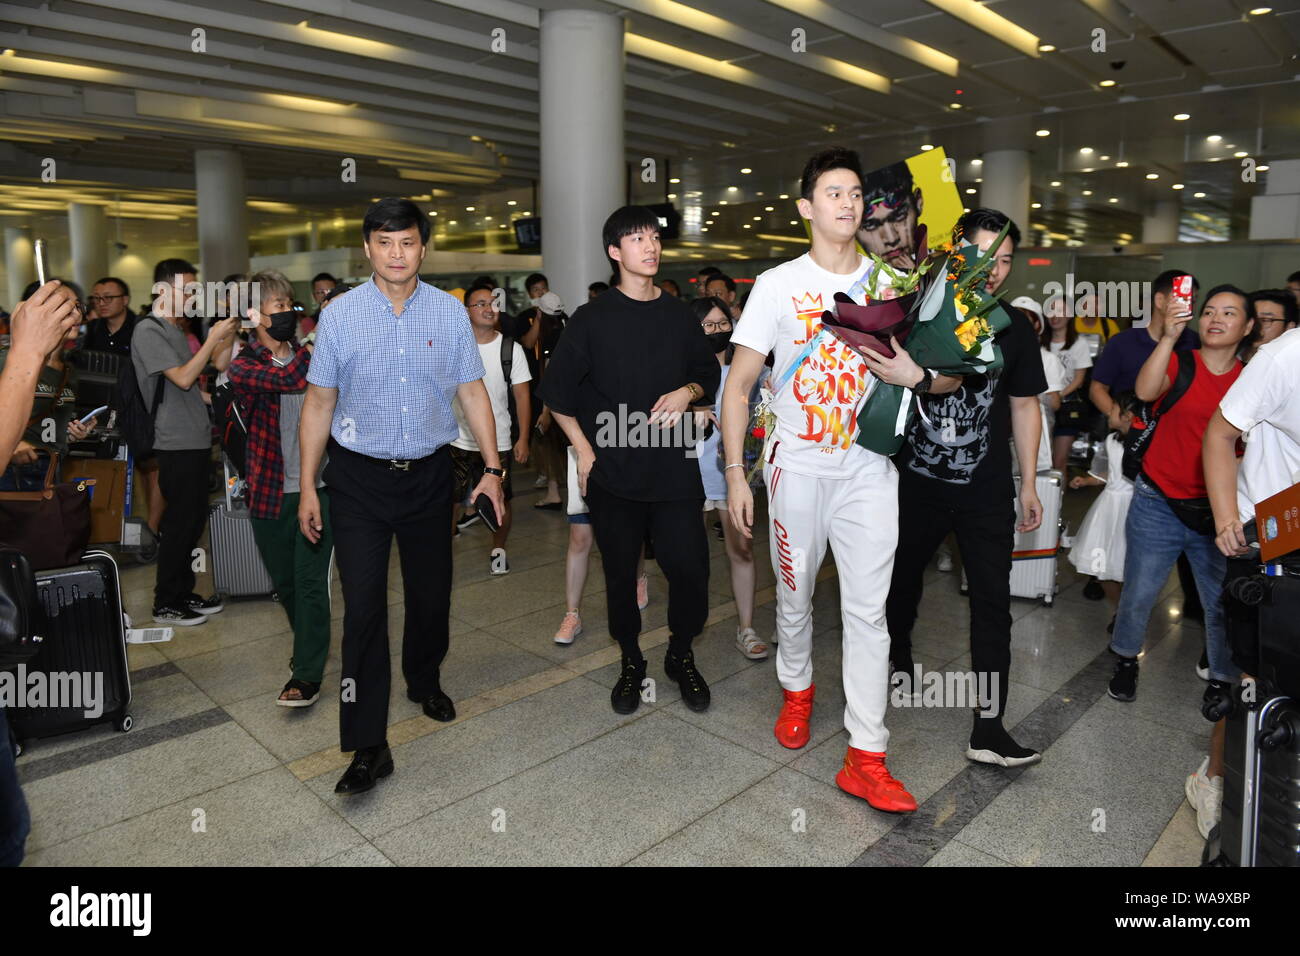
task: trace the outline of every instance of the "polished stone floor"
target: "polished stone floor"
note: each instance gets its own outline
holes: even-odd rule
[[[446,725],[430,721],[403,694],[395,643],[390,735],[397,770],[373,792],[344,800],[332,790],[348,759],[337,750],[337,679],[342,600],[334,581],[334,636],[322,698],[312,709],[292,710],[273,705],[286,674],[291,641],[284,612],[269,599],[233,600],[203,628],[179,629],[171,643],[130,647],[136,729],[124,735],[106,727],[31,743],[18,764],[34,820],[26,865],[477,865],[481,864],[802,865],[1195,865],[1203,847],[1182,787],[1208,745],[1209,725],[1199,716],[1201,628],[1180,620],[1177,581],[1172,577],[1152,618],[1137,703],[1123,705],[1105,696],[1108,606],[1082,598],[1083,579],[1062,559],[1055,606],[1015,600],[1008,724],[1020,740],[1045,752],[1041,765],[1010,772],[964,759],[970,717],[960,708],[890,708],[890,767],[922,804],[911,817],[881,814],[833,785],[848,741],[841,722],[839,584],[828,558],[815,597],[817,704],[809,747],[797,752],[780,748],[770,732],[781,700],[772,661],[748,662],[734,648],[735,615],[721,542],[714,537],[709,626],[696,643],[698,666],[713,686],[713,706],[702,715],[687,710],[661,668],[666,641],[664,580],[653,565],[643,636],[657,700],[622,718],[607,703],[619,655],[608,637],[599,557],[594,553],[582,609],[587,632],[568,648],[551,640],[562,615],[566,522],[563,514],[532,509],[531,474],[521,473],[508,576],[488,577],[488,532],[475,526],[456,541],[451,644],[442,684],[456,702],[459,719]],[[955,575],[931,569],[915,637],[916,658],[927,669],[966,670],[968,612]],[[122,563],[127,612],[144,619],[150,608],[154,569]],[[773,621],[773,577],[760,534],[757,630],[770,637]],[[394,551],[389,590],[391,628],[400,636],[403,589]],[[1065,514],[1075,528],[1091,495],[1070,491]]]

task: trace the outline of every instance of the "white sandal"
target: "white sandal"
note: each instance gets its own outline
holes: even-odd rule
[[[745,657],[751,660],[765,660],[769,655],[769,648],[767,643],[759,639],[753,627],[741,629],[737,628],[736,646]]]

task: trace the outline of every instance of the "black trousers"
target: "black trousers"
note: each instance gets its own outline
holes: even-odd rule
[[[439,689],[439,668],[448,651],[452,560],[449,530],[453,495],[450,455],[446,445],[428,458],[411,464],[409,471],[392,470],[384,463],[349,451],[330,440],[328,464],[323,477],[329,492],[335,551],[345,604],[342,645],[340,728],[341,749],[346,752],[385,743],[390,693],[390,665],[387,587],[391,543],[396,535],[404,590],[405,612],[402,648],[402,669],[409,695],[422,700]]]
[[[184,608],[188,597],[194,592],[195,582],[192,552],[198,543],[208,519],[209,507],[209,470],[211,466],[211,449],[191,450],[157,450],[155,454],[159,465],[159,486],[166,505],[159,528],[161,534],[157,562],[155,594],[155,607]]]
[[[912,667],[911,636],[923,590],[923,577],[931,557],[948,534],[954,532],[969,586],[971,666],[976,674],[998,675],[998,720],[1005,713],[1009,682],[1010,648],[1010,578],[1014,537],[1015,509],[1009,486],[1006,494],[972,493],[968,487],[951,485],[921,476],[900,467],[899,496],[899,539],[886,609],[887,623],[891,639],[890,661],[900,668]]]
[[[668,619],[671,652],[680,655],[689,651],[693,640],[703,629],[708,613],[709,546],[702,519],[703,499],[649,502],[626,499],[611,493],[589,480],[586,494],[594,536],[600,550],[606,583],[607,608],[610,633],[628,657],[638,661],[642,656],[639,646],[641,619],[636,597],[637,563],[647,535],[654,540],[656,559],[669,584]]]

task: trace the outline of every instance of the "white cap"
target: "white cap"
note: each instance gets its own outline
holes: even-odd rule
[[[1010,301],[1009,305],[1013,307],[1026,309],[1034,313],[1042,320],[1043,316],[1043,311],[1041,306],[1036,300],[1029,296],[1020,296]]]
[[[537,306],[545,313],[553,315],[564,313],[564,309],[562,301],[558,294],[552,291],[548,291],[537,300]]]

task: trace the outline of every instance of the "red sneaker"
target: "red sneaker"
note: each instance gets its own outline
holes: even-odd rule
[[[865,800],[876,809],[892,812],[911,812],[917,810],[917,802],[901,783],[890,774],[886,767],[883,753],[875,753],[848,747],[843,767],[836,776],[836,783],[844,791]]]
[[[809,723],[814,701],[815,684],[803,691],[793,692],[783,689],[784,703],[774,729],[775,736],[780,744],[786,748],[797,749],[806,746],[810,738],[810,730]]]

